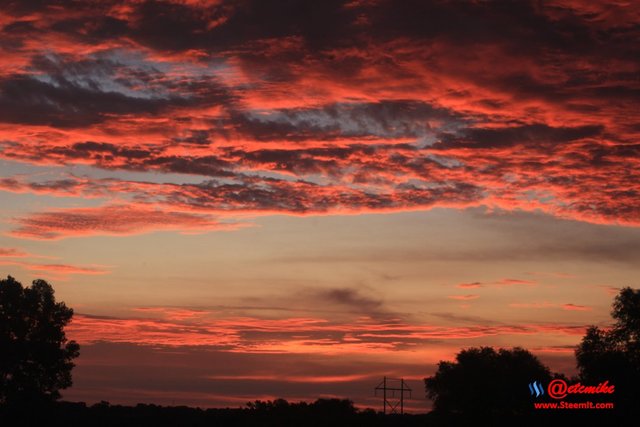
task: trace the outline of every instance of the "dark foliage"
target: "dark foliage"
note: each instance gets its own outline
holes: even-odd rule
[[[455,362],[441,361],[438,365],[438,370],[433,376],[425,379],[427,396],[434,401],[435,412],[464,415],[485,416],[523,415],[531,412],[531,397],[526,385],[535,380],[547,383],[552,377],[550,371],[532,353],[520,348],[495,350],[491,347],[468,348],[457,354]]]
[[[639,390],[640,380],[640,291],[628,287],[621,290],[614,300],[611,314],[615,322],[611,329],[604,330],[592,325],[587,331],[576,351],[576,356],[580,379],[583,383],[596,384],[606,381],[614,385],[616,389],[613,397],[621,410],[638,414],[640,410],[640,394]]]
[[[437,412],[422,414],[387,415],[370,409],[356,410],[351,401],[343,399],[320,399],[312,403],[301,402],[292,403],[282,399],[271,401],[255,401],[242,408],[215,408],[205,409],[182,406],[171,407],[143,404],[132,406],[111,405],[107,402],[90,405],[80,402],[59,402],[54,404],[44,416],[40,412],[18,419],[7,417],[0,407],[0,425],[28,427],[34,426],[61,427],[89,426],[94,427],[298,427],[400,427],[501,426],[517,427],[550,425],[587,426],[595,425],[635,426],[634,420],[586,411],[540,411],[527,416],[507,415],[494,418],[489,422],[480,416]]]
[[[24,287],[9,275],[5,280],[0,281],[0,403],[8,407],[22,407],[31,409],[56,400],[60,397],[59,391],[72,385],[71,371],[74,365],[71,361],[79,355],[79,347],[76,342],[67,340],[64,329],[73,316],[73,311],[62,302],[56,303],[53,289],[45,280],[35,280],[31,287]]]
[[[110,405],[107,401],[89,406],[84,403],[60,402],[54,405],[47,415],[46,420],[41,417],[24,418],[14,425],[29,426],[38,426],[42,425],[71,427],[76,426],[109,427],[113,426],[124,427],[168,426],[185,427],[214,427],[218,426],[231,427],[251,426],[262,427],[323,427],[396,426],[413,427],[424,426],[427,414],[387,416],[369,409],[358,411],[350,400],[342,399],[319,399],[312,403],[301,402],[291,403],[283,399],[277,399],[273,401],[257,401],[248,403],[245,408],[215,408],[205,409],[182,406],[172,407],[139,404],[135,406]],[[0,407],[0,426],[4,416]]]

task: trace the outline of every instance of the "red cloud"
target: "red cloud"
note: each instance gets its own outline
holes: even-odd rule
[[[100,341],[137,343],[143,345],[190,346],[215,346],[229,351],[253,353],[258,352],[342,354],[366,352],[388,352],[427,343],[433,340],[450,340],[469,339],[505,335],[526,335],[545,334],[582,335],[586,327],[559,324],[505,325],[494,326],[478,325],[459,327],[436,326],[425,324],[411,324],[404,322],[387,322],[362,319],[349,323],[332,322],[322,318],[294,318],[268,319],[251,317],[231,318],[219,318],[213,313],[183,309],[177,310],[188,315],[175,315],[177,308],[155,308],[142,312],[156,314],[160,317],[128,318],[114,318],[78,314],[69,328],[70,337],[84,343],[91,343]]]
[[[63,264],[30,264],[23,267],[34,271],[52,273],[65,275],[66,274],[97,275],[106,274],[110,272],[100,267],[86,267]]]
[[[185,309],[179,308],[153,307],[138,307],[133,310],[142,313],[157,314],[164,318],[168,320],[173,320],[178,321],[196,318],[206,315],[208,312],[204,310]]]
[[[34,239],[55,239],[69,237],[91,235],[119,235],[136,234],[151,230],[171,230],[192,231],[233,229],[236,225],[219,223],[207,216],[180,212],[165,212],[149,206],[139,205],[112,205],[95,208],[80,208],[52,211],[36,214],[18,220],[19,227],[10,233],[13,236]]]
[[[455,286],[462,289],[476,289],[481,287],[494,286],[502,286],[525,285],[535,285],[536,283],[535,281],[516,279],[506,278],[500,280],[496,282],[490,282],[484,283],[480,282],[462,283]]]
[[[12,248],[0,248],[0,258],[9,258],[24,257],[28,256],[28,254],[18,249]]]
[[[463,6],[455,2],[427,2],[413,6],[409,15],[388,0],[340,5],[325,2],[317,13],[340,38],[314,32],[307,16],[269,17],[250,0],[242,9],[216,3],[202,9],[197,2],[144,2],[103,8],[87,3],[77,9],[9,6],[2,14],[2,25],[23,25],[10,39],[14,49],[4,50],[0,78],[0,158],[46,165],[87,165],[112,171],[125,170],[202,176],[201,185],[166,185],[87,178],[29,183],[12,176],[0,180],[1,190],[76,197],[106,197],[113,206],[132,199],[157,203],[162,214],[149,213],[149,221],[127,227],[114,218],[113,227],[93,226],[70,231],[72,235],[107,234],[116,235],[158,229],[208,230],[223,227],[207,216],[225,212],[324,214],[478,206],[511,210],[539,211],[560,217],[597,223],[637,226],[640,222],[636,188],[628,184],[640,181],[638,156],[637,61],[627,47],[635,39],[638,8],[625,3],[603,6],[563,0],[536,6],[524,1],[506,10],[489,1]],[[60,229],[34,226],[33,221],[55,222],[63,217],[45,212],[31,216],[15,235],[40,238],[60,237]],[[162,16],[182,29],[178,36],[167,38],[151,16]],[[450,15],[458,17],[450,27],[436,25]],[[80,26],[72,30],[66,24],[71,19]],[[81,217],[91,223],[92,215],[82,212]],[[349,47],[337,41],[351,39]],[[117,22],[118,31],[108,31]]]
[[[101,266],[80,266],[64,264],[35,264],[27,262],[15,261],[0,261],[0,265],[12,265],[21,267],[27,270],[32,271],[51,274],[59,276],[74,275],[97,275],[108,274],[110,271]]]
[[[560,304],[548,302],[532,302],[530,303],[510,303],[509,306],[516,308],[529,308],[540,309],[553,308],[566,310],[573,311],[590,311],[593,309],[587,306],[572,304]]]
[[[464,289],[469,289],[478,288],[484,285],[481,284],[483,283],[477,282],[473,282],[471,283],[463,283],[456,285],[456,287]]]
[[[292,376],[270,375],[214,375],[206,377],[212,380],[225,380],[240,381],[244,380],[259,381],[278,381],[298,383],[329,383],[352,382],[371,378],[374,376],[370,374],[347,374],[345,375],[327,375],[321,376],[317,375],[313,376]]]

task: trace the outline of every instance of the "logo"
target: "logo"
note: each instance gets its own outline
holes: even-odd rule
[[[596,386],[587,386],[583,385],[579,382],[569,386],[563,379],[555,379],[548,385],[548,392],[549,396],[555,399],[563,399],[569,394],[613,394],[615,390],[615,386],[608,383],[608,381],[605,381]]]
[[[554,399],[563,399],[571,394],[613,394],[615,389],[614,385],[609,384],[609,382],[605,381],[596,386],[587,386],[583,385],[579,382],[571,385],[568,385],[566,381],[562,379],[554,379],[547,385],[547,392],[549,396]],[[539,381],[535,381],[528,384],[531,395],[537,398],[545,394],[544,386]]]
[[[555,399],[562,399],[567,396],[567,385],[565,381],[561,379],[554,379],[549,383],[548,388],[549,396]]]
[[[538,396],[544,395],[544,389],[541,383],[537,381],[533,381],[535,382],[529,383],[529,388],[532,396],[535,395],[535,397],[540,397]]]

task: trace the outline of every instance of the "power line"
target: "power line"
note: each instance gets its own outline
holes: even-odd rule
[[[378,396],[378,392],[382,392],[383,402],[383,413],[387,415],[387,408],[389,408],[389,414],[404,414],[404,400],[408,392],[408,398],[411,398],[411,394],[412,390],[406,384],[402,378],[388,378],[385,376],[382,381],[374,390],[374,395]],[[395,394],[398,393],[399,397]]]

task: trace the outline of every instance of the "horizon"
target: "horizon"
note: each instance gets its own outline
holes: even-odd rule
[[[255,400],[312,401],[320,397],[349,398],[359,407],[381,408],[373,389],[383,376],[406,378],[414,393],[404,407],[413,414],[430,410],[422,380],[465,347],[525,347],[554,371],[571,376],[577,371],[573,351],[589,325],[608,327],[613,296],[623,287],[638,287],[640,251],[639,57],[636,44],[640,5],[617,2],[434,2],[350,1],[307,2],[192,0],[76,2],[73,8],[54,0],[47,2],[10,2],[0,13],[0,207],[0,269],[25,285],[41,277],[54,286],[57,298],[76,311],[66,335],[81,344],[71,387],[63,391],[63,400],[134,405],[138,403],[233,408]]]

